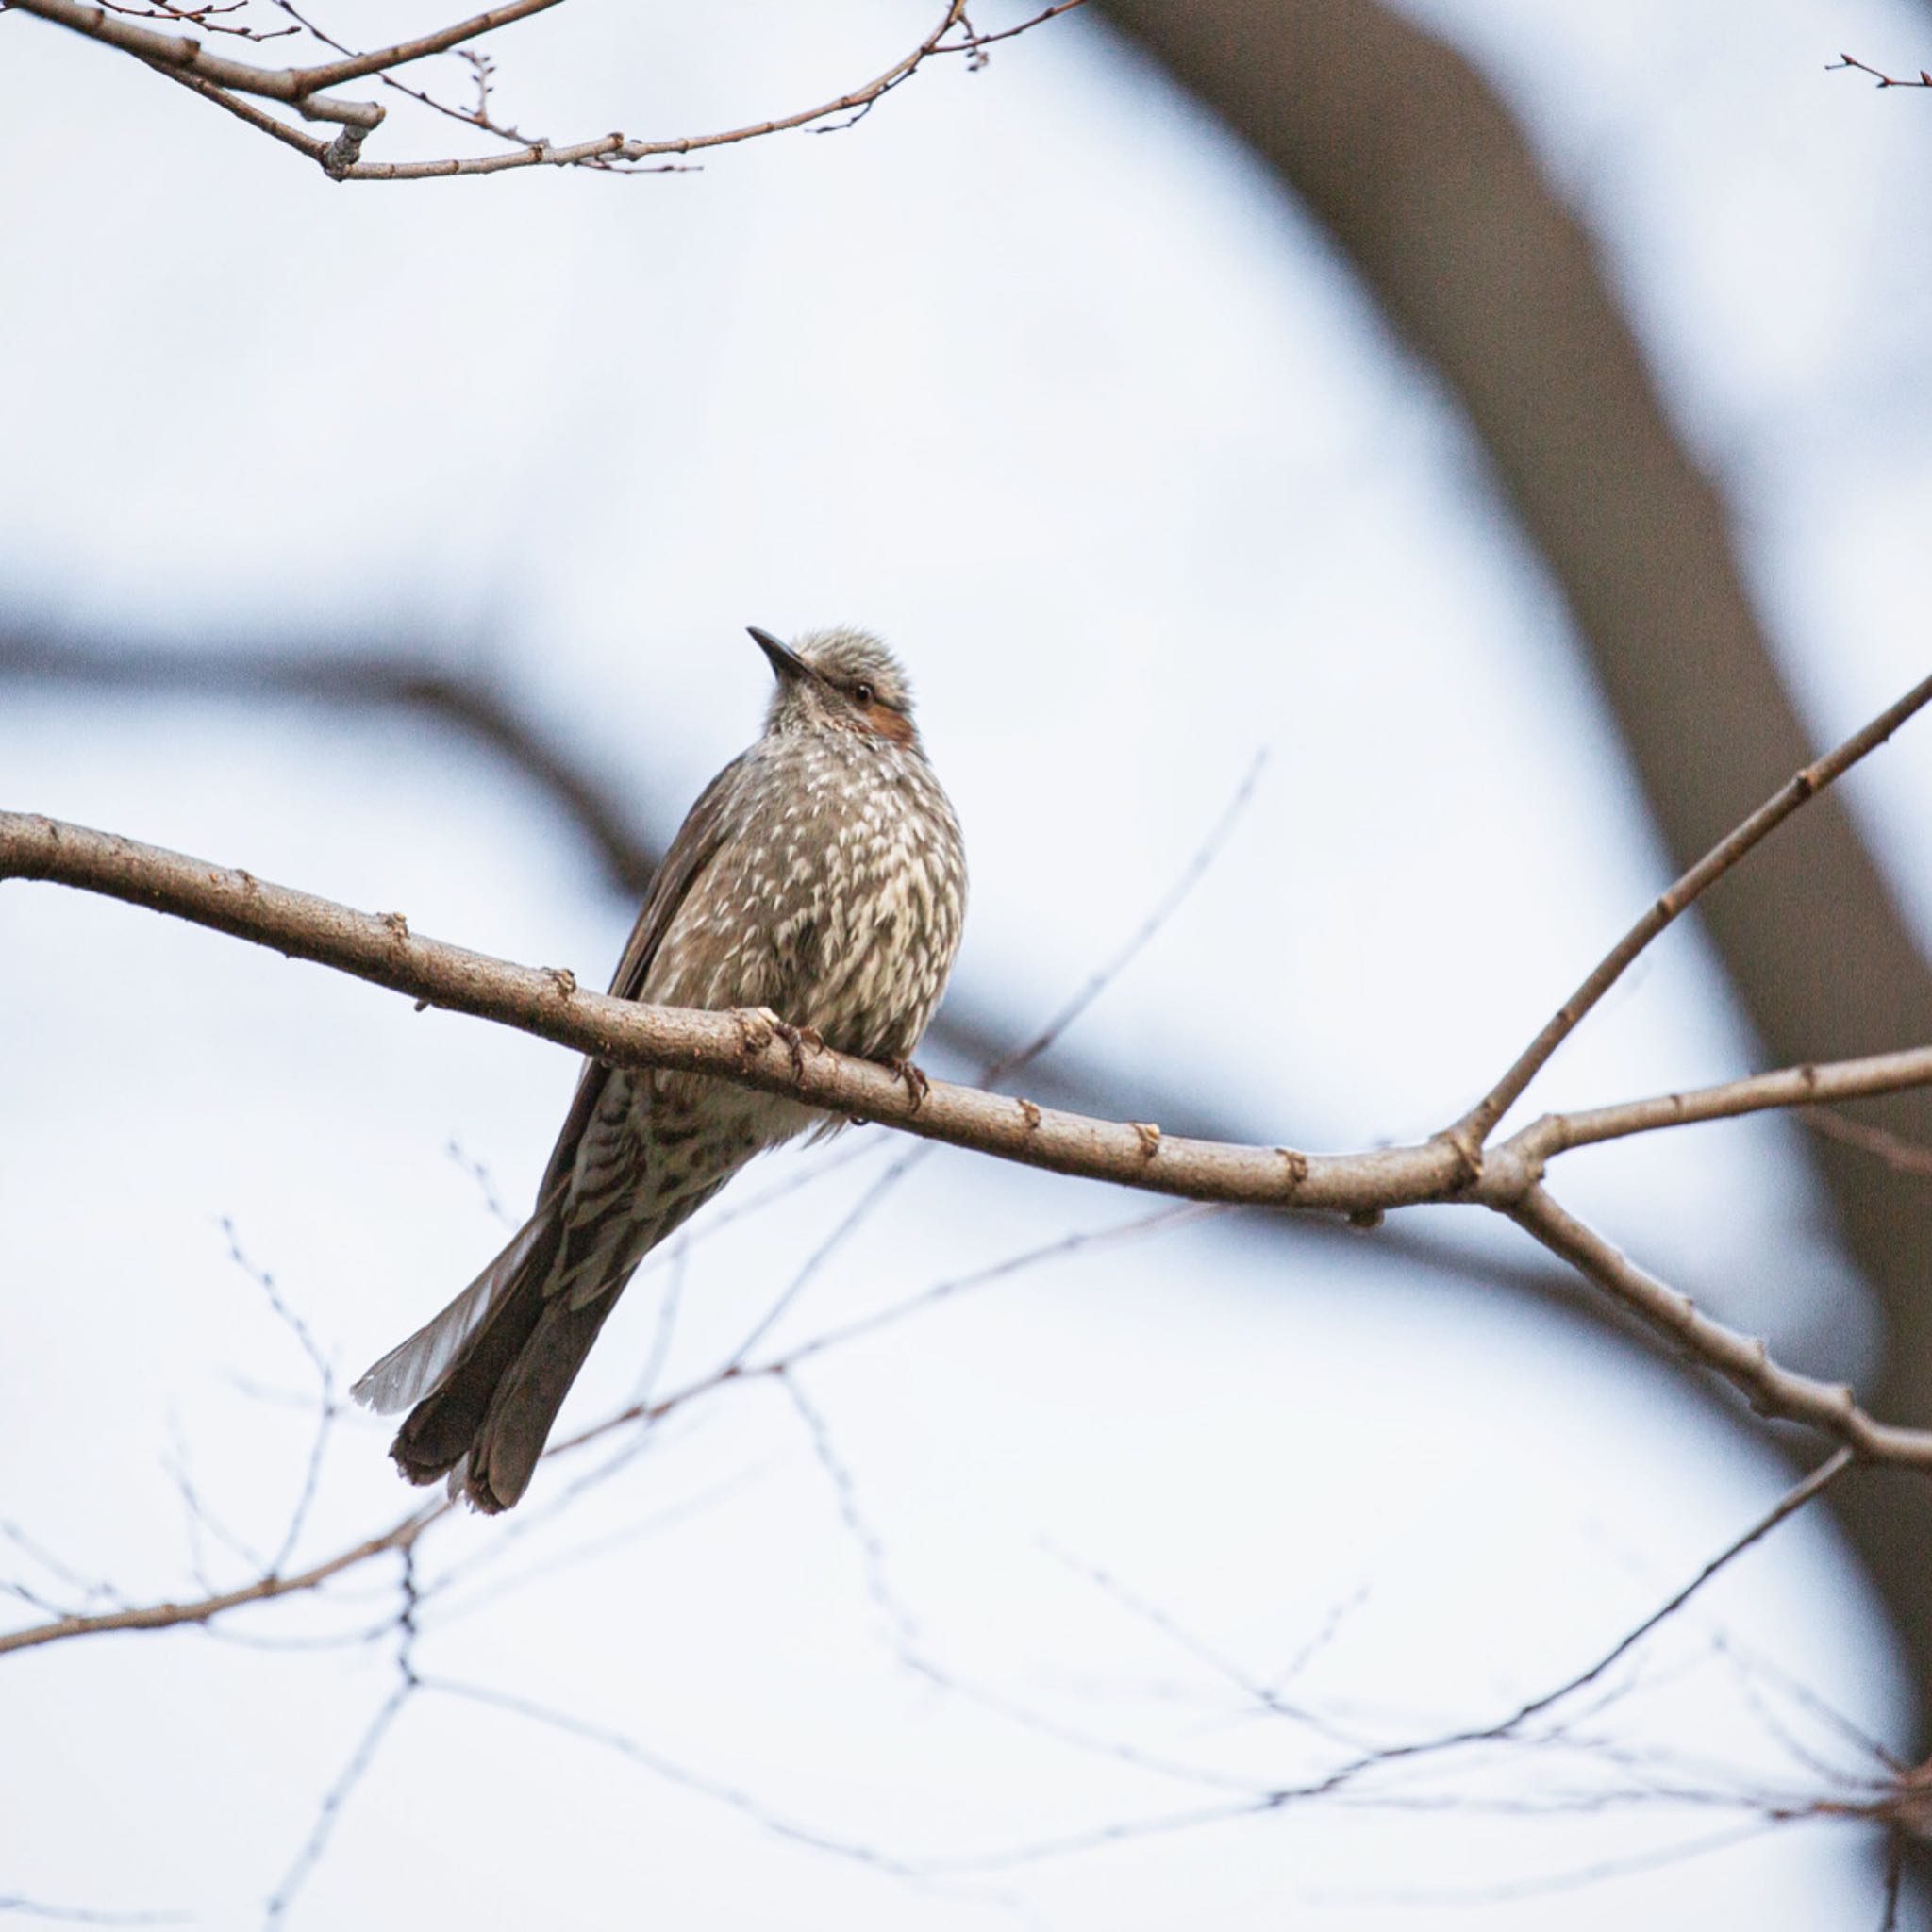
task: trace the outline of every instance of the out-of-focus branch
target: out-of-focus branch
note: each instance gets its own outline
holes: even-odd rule
[[[1894,1172],[1932,1179],[1932,1149],[1872,1125],[1845,1118],[1824,1107],[1799,1108],[1795,1117],[1810,1130],[1873,1156]]]
[[[483,667],[458,665],[448,657],[401,646],[386,650],[339,647],[325,638],[305,638],[284,649],[246,643],[206,646],[158,641],[110,641],[15,617],[0,621],[0,684],[28,691],[70,689],[132,695],[183,695],[248,702],[282,702],[366,713],[395,709],[430,718],[503,757],[563,809],[594,849],[613,886],[627,896],[641,897],[662,854],[625,812],[618,787],[591,770],[563,735],[548,731],[535,708]]]
[[[1461,406],[1525,532],[1566,600],[1666,845],[1685,866],[1756,796],[1765,772],[1797,770],[1812,750],[1745,590],[1724,501],[1674,430],[1591,235],[1544,177],[1525,135],[1500,98],[1457,48],[1378,0],[1108,0],[1108,14],[1254,149],[1323,225],[1391,324]],[[1747,872],[1699,910],[1768,1063],[1853,1057],[1892,1042],[1932,1040],[1932,972],[1843,808],[1828,800],[1780,843],[1775,864]],[[1880,1306],[1886,1348],[1873,1401],[1903,1421],[1932,1423],[1932,1221],[1858,1149],[1824,1144],[1818,1160],[1848,1252]],[[1920,1486],[1867,1482],[1836,1490],[1832,1498],[1910,1657],[1903,1674],[1924,1724],[1932,1672],[1932,1504]],[[1922,1091],[1894,1101],[1889,1125],[1918,1144],[1932,1144],[1932,1101]]]
[[[936,55],[965,54],[972,65],[984,64],[988,45],[1031,29],[1085,2],[1063,0],[1013,28],[982,37],[967,20],[966,0],[946,0],[941,19],[909,52],[872,79],[821,104],[758,123],[700,135],[651,140],[609,132],[565,143],[527,138],[490,119],[485,84],[477,110],[454,116],[512,145],[499,154],[401,161],[361,159],[361,144],[385,120],[379,102],[348,101],[325,92],[361,79],[391,80],[392,70],[465,44],[558,4],[560,0],[520,0],[403,42],[308,66],[274,68],[214,52],[195,36],[156,30],[122,10],[74,0],[11,0],[12,7],[132,56],[308,156],[336,180],[403,180],[490,174],[533,166],[583,166],[626,171],[663,157],[681,156],[800,128],[852,125]],[[253,99],[274,100],[307,119],[336,122],[344,132],[329,142],[309,136],[248,103]],[[329,45],[339,44],[297,13],[294,17]],[[416,89],[404,90],[440,111],[450,111]]]

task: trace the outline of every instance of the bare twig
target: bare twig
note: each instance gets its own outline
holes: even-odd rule
[[[1026,1043],[990,1064],[980,1075],[980,1085],[991,1087],[1044,1055],[1117,979],[1167,924],[1212,867],[1252,801],[1268,758],[1264,747],[1257,751],[1222,814],[1169,888],[1143,921]]]
[[[653,1427],[678,1410],[726,1387],[785,1378],[799,1365],[877,1332],[914,1312],[1074,1254],[1136,1240],[1215,1210],[1174,1206],[1122,1225],[1063,1236],[963,1275],[943,1280],[905,1300],[810,1339],[783,1356],[750,1366],[732,1359],[665,1395],[647,1393],[575,1435],[550,1443],[544,1457],[565,1457],[622,1431]],[[107,1612],[60,1611],[37,1625],[0,1634],[0,1655],[56,1641],[131,1630],[158,1630],[208,1624],[246,1605],[315,1590],[395,1550],[408,1560],[423,1537],[452,1512],[450,1503],[440,1502],[414,1511],[377,1535],[361,1541],[297,1574],[277,1577],[258,1558],[258,1575],[248,1585],[191,1600],[135,1607],[120,1602]],[[8,1537],[75,1590],[107,1594],[106,1586],[91,1586],[11,1524],[0,1524]],[[507,1528],[492,1547],[498,1553],[537,1520],[525,1514]],[[604,1478],[609,1464],[568,1486],[559,1501]],[[444,1589],[470,1566],[459,1566],[436,1587]],[[391,1626],[355,1634],[357,1642]],[[645,1438],[641,1435],[622,1454],[627,1457]]]
[[[1927,677],[1835,749],[1804,768],[1669,888],[1578,986],[1487,1095],[1447,1131],[1475,1167],[1480,1167],[1480,1150],[1489,1134],[1568,1036],[1626,970],[1639,955],[1706,891],[1797,810],[1890,737],[1932,699],[1932,676]]]
[[[1932,1080],[1932,1046],[1823,1065],[1806,1065],[1710,1086],[1539,1119],[1487,1154],[1480,1191],[1494,1185],[1509,1195],[1549,1158],[1582,1146],[1677,1126],[1740,1117],[1760,1111],[1793,1108],[1802,1116],[1816,1105],[1905,1091]]]
[[[181,1924],[190,1921],[190,1913],[171,1910],[137,1910],[124,1911],[57,1905],[19,1895],[0,1894],[0,1914],[19,1914],[24,1918],[58,1924],[104,1927],[119,1927]]]
[[[314,1371],[318,1381],[317,1422],[303,1482],[278,1550],[266,1567],[271,1574],[279,1573],[291,1559],[317,1493],[323,1461],[340,1413],[333,1367],[306,1323],[281,1294],[272,1274],[243,1253],[233,1222],[225,1218],[221,1224],[232,1261],[260,1288],[274,1313],[291,1332]]]
[[[1358,1753],[1366,1749],[1363,1738],[1307,1706],[1285,1698],[1277,1685],[1257,1680],[1160,1607],[1129,1589],[1109,1571],[1058,1551],[1058,1558],[1128,1611],[1227,1683],[1266,1714],[1312,1730],[1324,1739]],[[1331,1632],[1338,1620],[1331,1616],[1326,1626]]]
[[[417,38],[358,56],[304,67],[273,69],[211,53],[193,38],[158,32],[139,25],[115,11],[75,0],[11,0],[15,10],[33,14],[138,57],[155,66],[175,69],[234,91],[294,105],[326,90],[437,54],[559,4],[559,0],[519,0]]]
[[[606,172],[678,172],[678,162],[666,159],[800,128],[851,127],[937,53],[962,53],[981,62],[985,45],[1024,33],[1084,3],[1067,0],[1002,33],[980,37],[966,22],[965,0],[946,0],[941,19],[908,53],[873,79],[818,106],[746,125],[693,136],[644,141],[615,131],[575,142],[532,141],[489,118],[487,75],[475,112],[455,108],[394,78],[394,69],[443,53],[558,5],[559,0],[519,0],[406,42],[307,66],[270,68],[212,52],[198,37],[157,31],[123,8],[74,0],[13,0],[13,8],[109,45],[177,78],[256,127],[297,148],[337,180],[425,179],[491,174],[532,166],[588,167]],[[324,92],[370,77],[400,90],[424,105],[514,145],[508,153],[400,161],[364,161],[360,146],[385,117],[378,103],[345,100]],[[271,114],[244,106],[247,97],[275,101],[307,117],[341,123],[342,133],[328,144],[302,136]],[[283,9],[328,46],[341,46],[300,12],[286,5]],[[204,25],[199,15],[171,11],[157,16]]]
[[[402,1676],[368,1724],[334,1782],[324,1796],[310,1830],[281,1880],[264,1906],[264,1927],[273,1927],[282,1924],[292,1902],[324,1853],[348,1798],[369,1769],[376,1751],[408,1700],[422,1687],[411,1674]]]
[[[301,31],[299,27],[258,28],[243,22],[231,22],[223,17],[245,11],[250,0],[228,0],[228,4],[183,7],[170,4],[170,0],[158,0],[155,6],[144,8],[118,4],[118,0],[101,0],[108,11],[129,18],[158,20],[180,25],[192,25],[203,31],[225,35],[255,43],[289,37]]]
[[[999,42],[1016,38],[1061,15],[1078,9],[1087,0],[1058,0],[1058,4],[1048,6],[1036,14],[1011,27],[990,33],[974,33],[960,43],[937,49],[939,53],[966,55],[970,58],[983,55],[983,50]]]
[[[896,1875],[917,1880],[922,1870],[865,1843],[841,1839],[776,1813],[740,1788],[697,1773],[615,1729],[487,1686],[437,1676],[426,1676],[422,1680],[425,1690],[510,1714],[598,1745],[626,1759],[661,1779],[706,1796],[745,1816],[770,1834]]]
[[[169,1628],[206,1623],[242,1606],[308,1591],[388,1550],[407,1549],[449,1506],[439,1504],[412,1512],[389,1528],[302,1572],[284,1576],[264,1574],[244,1586],[185,1602],[169,1602],[65,1617],[15,1631],[0,1632],[0,1655],[70,1638],[112,1632]]]
[[[841,1521],[860,1558],[868,1595],[886,1622],[902,1652],[910,1650],[919,1640],[917,1621],[891,1584],[884,1540],[861,1508],[856,1477],[835,1445],[829,1424],[819,1407],[806,1394],[795,1374],[782,1374],[777,1379],[805,1427],[813,1454],[827,1478]]]
[[[1856,70],[1871,75],[1879,89],[1899,88],[1920,89],[1932,88],[1932,74],[1921,69],[1916,78],[1903,79],[1894,77],[1848,54],[1841,54],[1836,61],[1826,63],[1825,71]]]
[[[1511,1715],[1484,1730],[1464,1734],[1470,1740],[1499,1739],[1597,1680],[1654,1630],[1678,1612],[1694,1595],[1740,1556],[1822,1494],[1852,1467],[1856,1458],[1849,1448],[1840,1448],[1781,1497],[1764,1515],[1707,1563],[1683,1586],[1585,1670],[1524,1703]]]
[[[513,1231],[519,1224],[505,1208],[496,1191],[493,1177],[484,1162],[468,1152],[457,1139],[453,1138],[446,1143],[445,1150],[451,1160],[468,1175],[476,1186],[486,1210],[497,1223]]]

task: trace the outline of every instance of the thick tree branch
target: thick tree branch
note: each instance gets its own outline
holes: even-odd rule
[[[1338,1156],[1166,1136],[1152,1123],[1101,1121],[956,1085],[907,1081],[889,1069],[815,1046],[758,1012],[718,1013],[648,1006],[580,991],[569,971],[519,966],[414,935],[401,913],[368,914],[178,854],[42,817],[0,813],[0,876],[59,882],[163,911],[372,981],[432,1005],[508,1024],[620,1065],[703,1073],[1031,1166],[1199,1201],[1341,1212],[1368,1223],[1392,1208],[1445,1200],[1479,1204],[1504,1212],[1643,1321],[1741,1389],[1760,1411],[1820,1427],[1869,1461],[1932,1468],[1932,1432],[1885,1425],[1862,1412],[1849,1390],[1819,1383],[1772,1363],[1764,1343],[1714,1323],[1557,1206],[1541,1186],[1545,1162],[1568,1148],[1657,1128],[1776,1107],[1932,1086],[1932,1047],[1765,1074],[1707,1089],[1541,1120],[1474,1160],[1452,1130],[1421,1144]],[[1694,884],[1719,872],[1932,696],[1930,680],[1781,791],[1691,875]],[[1585,987],[1612,984],[1641,945],[1626,936]]]
[[[415,935],[401,913],[368,914],[196,858],[46,818],[0,812],[0,876],[49,880],[141,905],[360,977],[433,1006],[499,1022],[619,1065],[704,1073],[1025,1164],[1194,1199],[1362,1213],[1442,1197],[1460,1183],[1461,1158],[1443,1142],[1338,1158],[1166,1136],[1153,1124],[1097,1121],[961,1086],[933,1081],[918,1092],[885,1066],[787,1041],[758,1016],[647,1006],[581,990],[568,970],[517,965]]]
[[[1764,1341],[1728,1328],[1703,1314],[1690,1298],[1647,1274],[1603,1237],[1563,1209],[1540,1185],[1529,1188],[1507,1209],[1511,1219],[1656,1329],[1674,1341],[1738,1388],[1761,1415],[1807,1424],[1841,1441],[1863,1460],[1924,1470],[1932,1469],[1932,1431],[1898,1427],[1876,1422],[1860,1408],[1849,1386],[1827,1384],[1783,1368],[1770,1358]]]
[[[616,1065],[701,1073],[1023,1164],[1194,1200],[1369,1216],[1401,1207],[1457,1199],[1507,1208],[1534,1185],[1545,1161],[1571,1147],[1638,1132],[1814,1101],[1898,1091],[1932,1084],[1932,1046],[1833,1065],[1784,1070],[1708,1088],[1541,1120],[1489,1152],[1475,1179],[1445,1135],[1419,1144],[1336,1156],[1165,1135],[1154,1123],[1104,1121],[942,1081],[915,1088],[887,1067],[797,1041],[756,1012],[715,1012],[648,1005],[584,991],[568,969],[519,965],[415,934],[402,913],[368,913],[197,858],[45,817],[0,812],[0,878],[44,879],[140,905],[365,979],[431,1006],[511,1026]]]

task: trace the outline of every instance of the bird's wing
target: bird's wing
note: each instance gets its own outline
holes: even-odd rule
[[[716,775],[693,804],[658,868],[608,990],[614,997],[638,998],[670,925],[725,837],[731,799],[742,774],[748,753],[731,761]],[[591,1120],[609,1070],[603,1062],[587,1059],[568,1115],[557,1141],[537,1197],[546,1201],[574,1166],[578,1141]]]

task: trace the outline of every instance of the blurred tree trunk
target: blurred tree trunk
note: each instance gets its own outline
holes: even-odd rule
[[[1813,753],[1744,591],[1721,497],[1678,443],[1587,234],[1541,177],[1523,134],[1495,94],[1454,48],[1367,0],[1106,0],[1112,18],[1261,156],[1319,220],[1403,337],[1457,397],[1509,501],[1562,591],[1668,849],[1686,864]],[[1703,917],[1770,1065],[1932,1041],[1932,974],[1840,802],[1828,795],[1706,902]],[[1932,1218],[1924,1199],[1869,1157],[1823,1141],[1809,1149],[1837,1212],[1843,1246],[1883,1306],[1888,1348],[1878,1384],[1863,1391],[1876,1413],[1906,1424],[1932,1424]],[[1903,1478],[1870,1474],[1838,1491],[1840,1520],[1886,1602],[1912,1673],[1919,1707],[1907,1715],[1923,1751],[1932,1663],[1932,1490]],[[1888,1104],[1886,1124],[1932,1145],[1932,1093]]]

